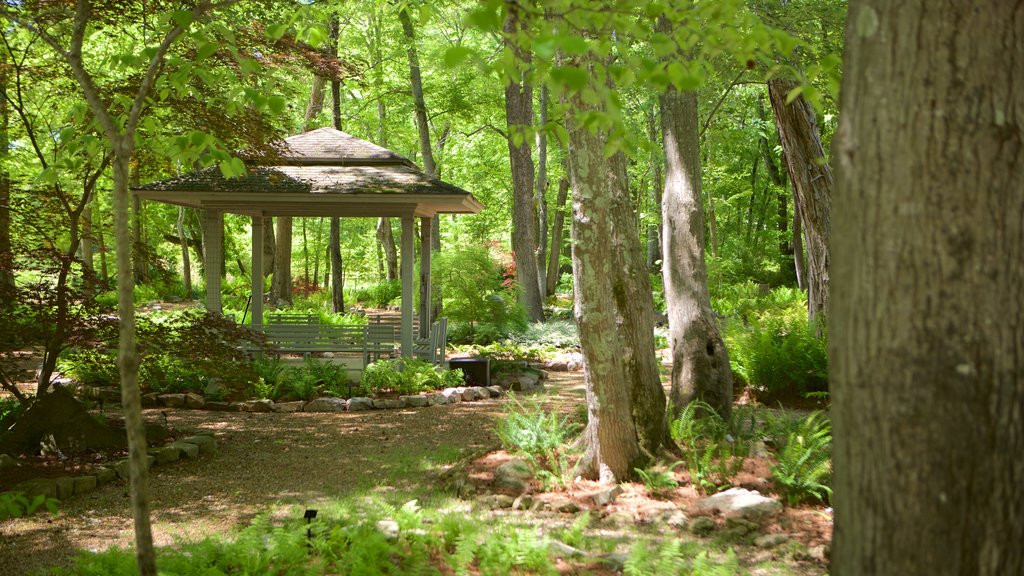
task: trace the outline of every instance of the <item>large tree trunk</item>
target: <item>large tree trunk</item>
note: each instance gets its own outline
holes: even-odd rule
[[[661,248],[661,232],[660,211],[663,195],[663,187],[662,162],[655,149],[650,155],[650,163],[652,168],[651,207],[657,211],[657,216],[653,216],[654,221],[647,225],[646,235],[647,239],[647,265],[650,273],[660,273],[662,257]],[[648,136],[653,143],[657,137],[657,125],[656,110],[652,108],[647,115]]]
[[[555,207],[556,211],[551,230],[551,244],[548,267],[546,278],[546,296],[555,295],[557,284],[560,278],[560,260],[562,252],[563,236],[565,213],[565,206],[568,194],[569,186],[568,178],[563,177],[560,182]]]
[[[540,322],[544,320],[543,305],[538,278],[536,231],[537,219],[534,207],[534,170],[529,139],[529,129],[533,122],[532,87],[525,77],[520,80],[508,79],[505,89],[505,104],[507,127],[507,137],[513,185],[512,245],[516,266],[516,275],[520,285],[522,303],[531,322]],[[506,47],[515,53],[518,61],[528,67],[531,59],[529,48],[517,45],[518,39],[516,35],[523,29],[522,15],[516,4],[509,2],[507,19],[504,26]]]
[[[633,418],[640,447],[650,460],[659,456],[664,447],[673,445],[666,418],[666,400],[660,377],[659,365],[654,342],[654,307],[651,284],[643,247],[641,243],[627,179],[627,160],[625,154],[619,153],[608,159],[609,173],[608,182],[613,198],[612,216],[615,235],[609,238],[616,273],[611,277],[617,314],[616,320],[627,382],[629,383]]]
[[[791,256],[793,248],[787,235],[790,221],[788,206],[787,178],[776,162],[775,157],[767,137],[763,135],[759,138],[759,147],[762,159],[771,182],[777,187],[784,188],[776,194],[777,208],[777,225],[780,255],[784,257]],[[767,115],[763,103],[763,94],[758,97],[757,105],[758,119],[763,122],[767,122]]]
[[[830,573],[838,576],[884,574],[995,575],[1024,574],[1024,320],[1024,98],[1021,93],[1024,64],[1024,9],[1019,2],[954,0],[937,5],[923,0],[900,3],[861,0],[850,3],[839,131],[834,139],[838,178],[834,225],[835,292],[829,322],[835,449],[835,536]]]
[[[776,78],[769,81],[769,94],[790,180],[793,184],[795,201],[801,215],[804,234],[806,239],[807,264],[808,306],[809,320],[821,327],[820,321],[827,315],[829,291],[829,244],[831,220],[831,200],[833,181],[831,169],[825,162],[825,157],[820,138],[815,111],[802,95],[798,96],[790,103],[786,103],[787,95],[798,85],[793,80]]]
[[[275,269],[275,261],[276,247],[274,225],[273,219],[269,217],[265,219],[263,228],[264,232],[263,245],[263,271],[264,277],[271,275]],[[200,248],[196,246],[197,254],[202,253]]]
[[[537,216],[537,264],[539,293],[542,301],[546,293],[547,249],[548,236],[547,223],[547,199],[546,194],[549,182],[547,172],[547,159],[548,155],[547,138],[545,127],[548,122],[548,89],[546,85],[541,85],[539,102],[537,142],[538,157],[535,190],[535,208]]]
[[[6,306],[13,302],[15,288],[13,270],[13,255],[11,242],[10,227],[11,214],[10,207],[10,181],[8,169],[9,147],[9,138],[8,134],[9,118],[6,89],[7,83],[5,62],[0,57],[0,305]]]
[[[280,216],[275,219],[276,230],[275,234],[276,238],[274,260],[274,269],[271,290],[271,301],[273,305],[278,306],[292,303],[291,286],[292,218]],[[211,273],[208,269],[207,274]]]
[[[343,313],[345,309],[344,295],[343,263],[340,248],[340,229],[341,225],[340,218],[332,217],[330,220],[330,244],[329,249],[331,266],[330,264],[332,303],[332,309],[334,313]]]
[[[612,207],[613,193],[609,188],[608,170],[603,153],[604,138],[577,124],[573,115],[597,110],[577,95],[570,101],[571,111],[566,120],[569,137],[569,160],[573,191],[572,247],[573,271],[575,287],[575,315],[584,356],[584,373],[587,397],[588,421],[585,437],[586,452],[581,462],[581,473],[604,482],[616,482],[626,479],[643,459],[632,415],[630,387],[626,380],[626,370],[616,324],[616,304],[611,279],[619,273],[614,258],[608,258],[608,241],[614,234]]]
[[[671,335],[672,369],[671,403],[676,413],[695,398],[706,402],[725,418],[729,418],[732,402],[732,380],[728,355],[711,310],[704,253],[704,226],[696,92],[679,92],[671,87],[661,98],[661,117],[665,155],[665,183],[662,210],[664,253],[663,274],[664,292]]]
[[[386,267],[385,266],[386,273],[385,277],[387,281],[393,281],[398,279],[398,256],[393,233],[391,222],[389,218],[383,217],[378,219],[376,230],[376,236],[378,241],[383,248],[385,257]]]

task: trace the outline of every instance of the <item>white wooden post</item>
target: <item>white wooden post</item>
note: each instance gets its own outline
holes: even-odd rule
[[[251,324],[254,330],[262,330],[263,298],[263,235],[265,220],[262,215],[252,217],[251,231],[252,235],[251,274],[251,307],[252,319]]]
[[[217,210],[203,209],[203,223],[205,230],[204,246],[206,279],[206,306],[209,312],[222,313],[221,298],[221,279],[220,272],[222,267],[223,251],[223,213]]]
[[[420,222],[421,231],[420,252],[421,259],[420,266],[420,279],[419,338],[429,338],[432,320],[431,291],[431,242],[433,231],[433,219],[429,217],[421,217]]]
[[[401,305],[401,356],[406,357],[413,357],[413,301],[414,249],[415,219],[411,215],[401,217],[402,228],[400,273],[402,286]]]

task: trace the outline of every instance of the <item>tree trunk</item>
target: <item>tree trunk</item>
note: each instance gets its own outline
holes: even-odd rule
[[[132,261],[133,267],[131,268],[135,283],[145,283],[148,279],[148,268],[147,247],[144,235],[143,216],[143,205],[141,199],[133,194],[131,198],[132,208],[133,248],[134,254]],[[137,179],[137,175],[132,174],[132,180]],[[119,276],[121,271],[119,268]]]
[[[105,235],[103,234],[102,227],[96,229],[96,233],[100,262],[100,277],[105,282],[109,282],[109,277],[107,261],[107,248],[105,242]]]
[[[292,218],[281,216],[276,218],[276,240],[274,260],[274,270],[271,289],[271,300],[274,305],[278,306],[292,303],[291,289],[292,285],[291,280],[292,224]]]
[[[403,5],[398,14],[407,45],[407,54],[410,72],[410,84],[413,97],[414,113],[423,168],[424,172],[431,176],[437,176],[437,171],[433,156],[426,107],[423,92],[415,33],[407,8]]]
[[[648,459],[654,459],[660,455],[664,447],[673,445],[666,418],[666,400],[660,377],[659,366],[654,341],[654,307],[650,277],[641,243],[627,180],[627,160],[625,154],[619,152],[607,160],[609,171],[608,184],[613,197],[612,215],[614,234],[609,239],[616,273],[611,278],[617,314],[616,319],[626,377],[630,390],[633,418],[641,450]]]
[[[513,185],[512,246],[516,267],[516,276],[520,286],[522,303],[531,322],[540,322],[544,321],[543,302],[538,281],[536,233],[537,218],[534,208],[534,170],[529,139],[529,130],[533,121],[532,86],[524,78],[519,81],[508,79],[505,89],[505,104],[507,127],[507,137]],[[518,61],[528,68],[531,58],[529,49],[515,44],[518,40],[516,36],[525,27],[519,7],[509,1],[507,18],[504,26],[506,47],[515,53]]]
[[[313,252],[314,257],[313,272],[312,276],[313,280],[313,286],[318,288],[320,279],[321,245],[323,229],[323,217],[319,217],[317,221],[316,233]]]
[[[307,230],[308,218],[300,218],[303,247],[302,245],[303,258],[304,280],[307,289],[311,285],[310,272],[309,245]]]
[[[881,574],[994,575],[1024,574],[1024,376],[1024,100],[1020,93],[1024,62],[1024,10],[1019,2],[955,0],[938,5],[921,0],[907,3],[850,2],[840,128],[834,139],[838,179],[834,221],[835,292],[829,322],[835,449],[835,536],[830,573],[840,576]]]
[[[538,284],[542,301],[546,292],[547,245],[548,241],[546,192],[548,187],[547,164],[547,140],[545,128],[548,122],[548,89],[546,85],[542,85],[540,89],[538,132],[536,138],[537,142],[538,158],[535,189],[535,208],[537,216],[537,260]]]
[[[269,276],[275,271],[275,261],[276,247],[274,225],[273,219],[268,217],[265,221],[263,228],[264,232],[263,247],[263,271],[264,277]],[[196,247],[198,255],[202,253],[200,248]]]
[[[614,234],[612,207],[613,192],[609,188],[607,165],[604,156],[604,137],[578,125],[574,116],[598,110],[574,94],[566,120],[569,142],[569,163],[573,189],[572,254],[575,289],[575,315],[584,357],[584,373],[587,400],[588,422],[585,434],[586,453],[581,461],[581,471],[586,477],[606,482],[623,481],[631,475],[633,467],[643,460],[632,415],[632,405],[615,318],[616,303],[611,279],[622,271],[616,269],[615,258],[608,258],[608,241]]]
[[[797,96],[790,104],[785,103],[787,96],[797,85],[795,81],[779,78],[769,80],[769,94],[790,180],[793,184],[795,201],[800,213],[807,246],[808,273],[807,284],[809,288],[808,301],[809,320],[820,329],[828,308],[829,278],[829,243],[831,220],[831,199],[833,183],[831,168],[824,162],[825,158],[818,130],[816,113],[803,96]]]
[[[398,279],[398,256],[390,219],[385,217],[378,219],[376,231],[376,236],[378,241],[383,248],[385,256],[386,266],[386,281],[393,281]]]
[[[94,273],[94,252],[92,244],[92,212],[91,207],[87,205],[83,211],[81,219],[82,231],[81,241],[80,239],[82,266],[84,271],[90,274]]]
[[[4,58],[0,57],[0,305],[6,306],[13,303],[15,287],[13,269],[13,256],[10,231],[11,216],[10,205],[10,180],[8,168],[9,150],[9,115],[7,101],[7,87],[6,69]]]
[[[660,211],[663,195],[663,187],[662,162],[655,150],[650,153],[650,162],[653,174],[652,180],[651,201],[653,222],[647,226],[647,265],[650,273],[660,273],[662,257],[661,248],[661,232]],[[653,107],[647,116],[649,138],[653,143],[657,137],[657,124],[656,111]]]
[[[556,211],[551,232],[551,244],[548,267],[546,278],[546,296],[554,295],[560,278],[560,260],[562,252],[563,236],[565,213],[565,208],[569,187],[569,178],[563,177],[560,181],[555,207]]]
[[[704,248],[704,230],[697,104],[696,92],[679,92],[671,88],[661,96],[661,117],[665,155],[665,183],[662,210],[664,253],[663,274],[664,292],[671,335],[672,370],[671,403],[676,414],[695,398],[707,402],[724,418],[728,419],[732,402],[732,382],[729,358],[710,306]]]
[[[325,79],[321,76],[314,75],[311,87],[310,96],[304,116],[302,131],[303,133],[312,130],[313,121],[316,117],[322,111],[325,94]]]
[[[794,201],[794,209],[792,231],[793,260],[797,282],[797,286],[804,291],[807,287],[805,257],[803,246],[803,240],[802,219],[799,211],[799,207]]]
[[[331,266],[330,265],[332,300],[332,309],[334,313],[344,313],[345,308],[344,297],[343,264],[340,248],[340,231],[341,225],[340,218],[332,217],[330,220],[330,245],[329,249]]]
[[[183,274],[183,285],[187,299],[191,300],[192,296],[191,265],[187,239],[184,228],[185,208],[179,207],[176,225],[178,236],[179,236],[182,256]]]

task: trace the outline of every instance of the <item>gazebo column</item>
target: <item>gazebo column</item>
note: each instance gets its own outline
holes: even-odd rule
[[[206,307],[209,312],[222,313],[221,298],[221,277],[220,272],[223,265],[223,212],[211,209],[204,209],[202,212],[204,232],[204,244],[206,280]]]
[[[264,231],[265,219],[262,215],[252,216],[251,232],[252,236],[251,271],[251,303],[252,319],[251,324],[254,330],[262,330],[263,302],[263,267]]]
[[[421,258],[420,265],[420,275],[419,338],[429,338],[432,321],[431,290],[431,240],[434,233],[433,226],[433,219],[429,217],[421,217],[420,221],[421,239],[420,244],[421,248],[420,253]]]
[[[401,243],[401,255],[400,272],[402,288],[401,301],[401,333],[400,338],[402,357],[413,357],[413,304],[414,296],[413,289],[415,236],[415,218],[411,215],[401,217],[402,234]]]

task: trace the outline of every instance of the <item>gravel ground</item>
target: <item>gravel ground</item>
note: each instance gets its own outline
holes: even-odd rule
[[[268,414],[167,410],[169,425],[178,430],[212,431],[220,443],[218,456],[152,468],[151,495],[154,538],[157,545],[168,545],[180,540],[196,540],[214,534],[225,534],[259,513],[372,490],[402,489],[407,490],[430,489],[430,477],[461,456],[495,444],[492,421],[501,411],[500,399],[418,409],[343,413]],[[126,484],[117,482],[65,503],[55,519],[45,514],[0,523],[0,575],[26,574],[50,567],[68,565],[76,550],[101,550],[114,546],[128,546],[132,541],[132,523]],[[159,410],[146,410],[147,419],[162,421]]]

